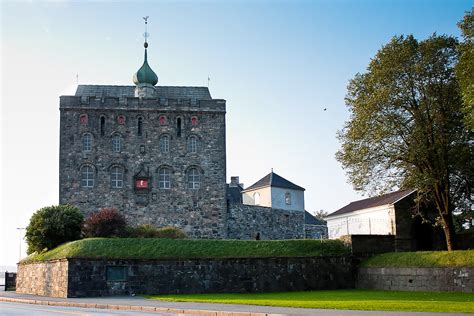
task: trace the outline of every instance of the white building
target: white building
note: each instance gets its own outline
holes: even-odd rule
[[[296,210],[305,211],[304,204],[304,193],[305,189],[283,178],[272,171],[272,172],[267,175],[248,188],[242,191],[243,204],[261,206],[287,210]]]
[[[345,235],[399,235],[404,230],[411,229],[404,222],[411,217],[409,211],[405,206],[407,198],[413,194],[415,190],[410,189],[398,191],[375,197],[352,202],[340,209],[329,215],[325,219],[327,222],[329,237],[331,239],[335,239]],[[403,236],[409,232],[403,232]]]

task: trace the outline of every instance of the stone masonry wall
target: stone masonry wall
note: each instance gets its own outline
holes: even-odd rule
[[[304,211],[291,211],[259,206],[240,204],[234,204],[230,203],[228,209],[228,231],[227,235],[229,239],[255,239],[258,232],[261,240],[291,239],[300,239],[304,238]]]
[[[359,268],[358,273],[357,288],[369,289],[388,290],[417,291],[451,291],[474,292],[474,268],[469,268]]]
[[[148,223],[159,227],[172,225],[181,228],[192,238],[226,238],[226,157],[225,134],[225,100],[188,100],[124,98],[85,98],[73,96],[61,96],[60,108],[60,203],[67,203],[75,205],[84,212],[86,216],[105,207],[116,207],[126,218],[130,224],[136,225]],[[81,186],[81,167],[88,165],[94,169],[94,187],[89,188]],[[115,165],[124,169],[123,188],[111,188],[111,170]],[[171,172],[171,188],[159,189],[158,176],[161,167],[167,167]],[[134,176],[140,171],[150,179],[149,190],[137,191],[134,185]],[[189,189],[188,184],[188,170],[195,167],[199,170],[200,182],[200,189]],[[92,134],[92,151],[83,151],[82,139],[85,133]],[[121,152],[114,152],[112,148],[112,139],[113,135],[120,135],[122,142]],[[189,151],[188,142],[189,136],[195,136],[198,140],[196,154]],[[165,135],[169,136],[169,151],[164,153],[160,146],[160,137]],[[81,124],[79,118],[83,114],[87,115],[87,124]],[[138,118],[142,119],[142,136],[138,132]],[[119,120],[121,116],[125,117],[125,123],[120,125]],[[167,118],[165,124],[160,123],[160,116]],[[101,132],[101,117],[106,120]],[[192,117],[197,118],[197,125],[192,124]],[[178,128],[178,120],[181,120],[181,129]]]
[[[103,260],[69,259],[69,264],[67,290],[67,297],[75,297],[141,294],[196,293],[207,293],[226,292],[231,293],[254,292],[289,291],[354,288],[354,273],[351,256],[334,256],[332,257],[295,258],[266,258],[179,260],[160,261],[124,260]],[[61,292],[55,291],[38,293],[35,289],[44,283],[44,279],[29,278],[25,280],[28,284],[22,283],[23,293],[28,293],[61,297],[65,297],[65,283],[61,282],[50,274],[48,284],[53,287],[62,288]],[[52,272],[48,268],[49,262],[37,264],[34,268],[30,265],[21,265],[20,271],[42,270],[43,275]],[[112,269],[123,269],[123,273],[118,280],[110,280],[113,276]]]
[[[313,225],[305,224],[304,227],[304,238],[309,239],[327,239],[328,237],[328,229],[326,225]]]
[[[66,259],[61,260],[56,260],[44,262],[25,264],[19,264],[17,269],[16,290],[17,293],[40,295],[40,296],[67,297],[68,281],[68,263]]]

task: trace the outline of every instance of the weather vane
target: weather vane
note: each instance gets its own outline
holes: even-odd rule
[[[147,38],[149,37],[149,33],[147,31],[147,21],[149,17],[150,16],[145,16],[147,17],[143,17],[143,18],[145,22],[145,33],[143,33],[143,35],[145,39],[145,44],[147,44]]]

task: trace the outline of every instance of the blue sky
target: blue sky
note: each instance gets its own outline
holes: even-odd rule
[[[350,186],[340,165],[333,157],[339,146],[335,134],[350,116],[343,102],[348,81],[358,72],[363,72],[374,54],[395,35],[412,34],[420,40],[434,33],[460,36],[456,24],[472,6],[472,1],[371,0],[357,1],[322,1],[125,1],[77,2],[65,1],[45,2],[35,1],[1,2],[1,172],[0,265],[14,264],[18,258],[19,232],[14,228],[26,226],[32,213],[41,207],[58,203],[59,95],[74,93],[77,73],[81,84],[107,84],[132,85],[132,74],[141,66],[143,55],[143,16],[149,15],[149,62],[159,77],[159,85],[205,86],[210,75],[210,90],[213,97],[227,99],[227,177],[238,175],[247,187],[267,174],[273,167],[276,173],[305,188],[306,209],[312,212],[322,209],[331,212],[360,197]]]

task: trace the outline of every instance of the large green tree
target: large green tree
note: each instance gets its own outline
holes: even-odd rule
[[[466,116],[466,121],[471,130],[474,130],[474,9],[471,9],[471,11],[466,13],[463,20],[457,24],[462,31],[463,41],[459,47],[460,55],[459,62],[456,67],[456,74],[458,78],[462,92],[462,96],[464,103],[463,110]]]
[[[470,129],[465,127],[459,85],[454,73],[454,68],[458,60],[458,43],[455,38],[434,35],[424,41],[418,41],[412,36],[397,36],[380,49],[371,61],[365,73],[358,74],[349,82],[346,103],[351,113],[349,120],[337,135],[342,145],[336,156],[346,171],[350,181],[357,190],[361,190],[372,195],[399,188],[414,188],[418,190],[419,201],[429,201],[436,206],[438,216],[436,220],[444,229],[448,250],[455,249],[456,245],[452,214],[456,207],[464,207],[470,196],[470,187],[474,167],[472,160],[472,135]]]
[[[78,208],[70,205],[57,205],[42,208],[35,212],[32,216],[29,224],[26,228],[26,233],[25,235],[28,246],[27,253],[40,252],[52,249],[63,243],[76,240],[81,239],[81,230],[84,219],[83,215]]]

